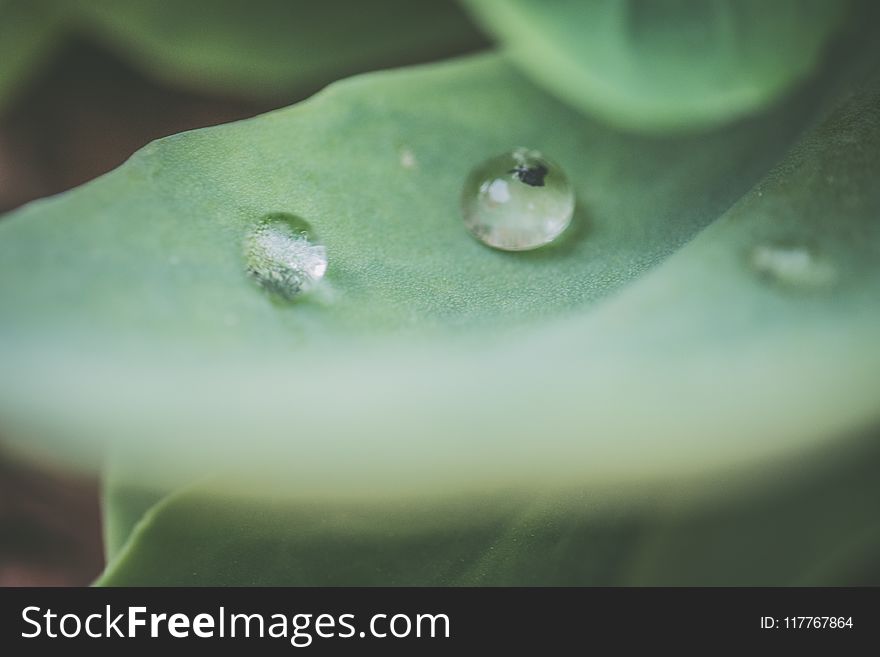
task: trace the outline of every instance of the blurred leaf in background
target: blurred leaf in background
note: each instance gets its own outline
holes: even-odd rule
[[[371,504],[232,498],[206,486],[179,491],[130,519],[126,541],[120,544],[98,585],[306,585],[425,585],[786,586],[877,585],[880,525],[877,521],[876,435],[843,459],[830,452],[827,464],[801,471],[802,463],[788,463],[798,476],[772,480],[764,471],[744,484],[716,477],[712,486],[632,490],[626,495],[605,492],[453,497],[442,501],[420,499]],[[118,489],[109,498],[111,505],[122,505],[132,497],[132,490]],[[169,545],[174,545],[175,560],[168,561]]]
[[[748,114],[781,97],[816,68],[849,9],[848,3],[825,0],[718,0],[710,2],[698,0],[467,0],[466,4],[484,27],[498,38],[508,55],[534,80],[573,105],[614,124],[632,129],[656,131],[687,130],[718,124]]]
[[[310,91],[334,79],[362,71],[445,56],[481,46],[482,39],[454,2],[411,2],[407,0],[372,0],[368,6],[349,0],[324,0],[317,2],[297,0],[189,0],[182,2],[160,2],[149,0],[0,0],[0,43],[8,56],[0,58],[0,103],[42,59],[48,44],[70,34],[83,35],[110,45],[115,51],[158,78],[191,88],[246,97],[289,97],[292,92]]]
[[[34,70],[40,67],[48,58],[61,30],[65,13],[40,0],[0,0],[0,110],[3,110],[14,94]]]
[[[285,0],[187,0],[179,3],[148,0],[1,0],[0,5],[0,211],[10,210],[31,199],[64,191],[110,170],[150,140],[189,129],[245,118],[302,99],[329,82],[353,73],[447,56],[485,46],[485,41],[453,1],[414,3],[401,0],[377,0],[368,4],[338,0],[316,3]]]

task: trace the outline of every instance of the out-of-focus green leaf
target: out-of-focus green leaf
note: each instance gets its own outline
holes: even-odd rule
[[[476,18],[499,39],[513,60],[537,82],[571,104],[626,128],[657,131],[691,129],[719,123],[755,110],[776,99],[815,69],[831,37],[836,34],[849,3],[832,0],[721,0],[709,3],[702,0],[559,0],[467,0]]]
[[[517,495],[398,500],[380,503],[249,500],[220,495],[203,488],[172,494],[150,510],[97,584],[107,586],[130,585],[399,585],[574,584],[587,582],[613,584],[621,579],[635,541],[643,530],[636,516],[603,513],[606,502],[583,498],[562,505],[557,498]],[[169,564],[168,547],[174,544],[175,562]]]
[[[67,36],[93,38],[112,47],[120,55],[157,78],[196,89],[259,98],[285,98],[302,95],[333,80],[359,72],[444,57],[480,47],[486,42],[454,1],[414,3],[407,0],[376,0],[366,3],[349,0],[188,0],[184,2],[158,2],[154,0],[1,0],[0,5],[0,103],[7,102],[18,85],[40,66],[51,47]]]
[[[184,2],[156,2],[152,0],[86,0],[78,5],[84,26],[157,76],[192,87],[269,97],[313,87],[357,72],[446,56],[481,46],[483,41],[454,1],[414,2],[407,0],[374,0],[368,3],[347,0],[188,0]]]
[[[149,509],[162,499],[165,493],[153,487],[132,485],[123,477],[118,477],[114,472],[107,472],[104,476],[102,495],[102,511],[105,555],[108,561],[113,560],[126,542],[134,529]]]
[[[22,0],[0,0],[0,111],[34,69],[39,67],[48,56],[57,39],[64,17],[62,9],[54,10],[38,1]]]
[[[731,497],[728,482],[720,478],[702,492],[657,509],[651,517],[620,584],[659,586],[863,586],[880,584],[876,558],[880,545],[880,527],[875,502],[880,494],[880,486],[876,474],[880,456],[880,441],[875,433],[868,438],[854,439],[845,450],[833,446],[822,453],[818,466],[793,459],[779,469],[778,480],[770,486],[764,472],[753,473],[751,491]]]
[[[649,490],[622,498],[605,492],[416,500],[379,504],[249,500],[218,495],[206,486],[172,494],[148,511],[128,543],[97,583],[106,586],[175,585],[577,585],[820,586],[877,584],[876,554],[880,544],[880,521],[876,515],[878,450],[876,439],[845,457],[828,453],[821,468],[790,462],[788,477],[771,484],[757,472],[747,485],[721,477],[684,490]],[[167,558],[172,545],[175,559]]]

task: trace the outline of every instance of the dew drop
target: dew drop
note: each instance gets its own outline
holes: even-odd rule
[[[820,288],[830,286],[836,281],[837,273],[833,265],[811,249],[803,245],[785,244],[761,244],[752,249],[750,261],[753,267],[760,275],[776,283],[790,287],[811,288]]]
[[[410,148],[400,148],[399,155],[400,165],[405,169],[415,169],[418,164],[415,154]]]
[[[462,192],[461,205],[464,222],[469,231],[482,242],[497,249],[513,251],[530,250],[552,242],[569,226],[573,215],[575,202],[573,188],[561,167],[537,151],[519,148],[512,151],[489,159],[472,170],[467,178]]]
[[[287,300],[291,300],[314,287],[324,276],[327,266],[326,248],[317,242],[308,223],[299,217],[285,213],[274,213],[266,216],[259,220],[244,240],[244,254],[247,272],[264,289]]]

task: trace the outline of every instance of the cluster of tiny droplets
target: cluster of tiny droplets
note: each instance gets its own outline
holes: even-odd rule
[[[282,220],[262,222],[249,236],[245,245],[245,255],[248,272],[262,288],[289,300],[310,289],[324,276],[327,266],[326,248],[322,245],[313,243],[305,230],[295,229]]]

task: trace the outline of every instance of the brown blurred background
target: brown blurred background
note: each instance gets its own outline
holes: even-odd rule
[[[34,199],[62,192],[111,170],[151,140],[193,128],[208,126],[248,117],[292,102],[291,97],[261,104],[230,98],[195,94],[163,86],[132,69],[108,51],[86,42],[72,41],[58,51],[47,68],[24,88],[0,117],[0,214]],[[33,468],[0,453],[0,586],[61,585],[88,585],[104,567],[97,480]]]

